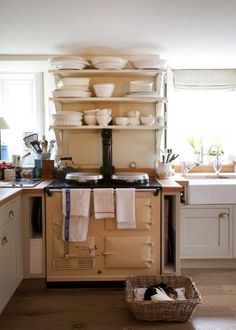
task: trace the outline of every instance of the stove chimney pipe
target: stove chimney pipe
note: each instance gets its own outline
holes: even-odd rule
[[[104,180],[106,181],[110,181],[111,179],[111,175],[114,174],[114,168],[112,165],[112,134],[111,130],[107,129],[103,129],[102,132],[102,143],[103,161],[103,165],[100,169],[100,173],[103,174]]]

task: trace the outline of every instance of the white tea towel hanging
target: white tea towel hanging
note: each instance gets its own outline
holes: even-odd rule
[[[116,206],[117,228],[120,229],[136,228],[135,211],[135,189],[133,188],[117,188],[116,191]]]
[[[97,219],[110,218],[114,218],[114,189],[112,188],[109,188],[105,189],[93,189],[94,197],[94,208],[95,218]]]
[[[62,236],[63,240],[68,241],[85,241],[87,238],[88,229],[89,221],[90,195],[90,189],[62,189],[62,199],[63,219]]]

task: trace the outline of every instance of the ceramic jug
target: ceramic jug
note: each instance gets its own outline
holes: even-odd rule
[[[158,160],[155,160],[154,165],[156,170],[157,176],[161,179],[169,178],[170,177],[174,174],[174,170],[171,164],[172,163],[163,163]]]

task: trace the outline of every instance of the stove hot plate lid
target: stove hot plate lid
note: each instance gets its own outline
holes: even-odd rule
[[[149,181],[149,177],[147,173],[137,172],[118,172],[114,174],[113,174],[111,178],[114,180],[126,181],[127,182],[143,182],[143,181],[147,182]]]
[[[98,173],[86,172],[70,172],[72,173],[67,173],[65,179],[68,180],[80,182],[89,182],[93,181],[95,182],[103,179],[103,175]]]

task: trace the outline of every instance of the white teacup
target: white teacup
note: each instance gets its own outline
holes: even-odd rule
[[[100,126],[107,126],[110,122],[112,118],[110,117],[112,116],[104,115],[97,115],[96,117],[97,121]]]
[[[129,111],[127,114],[127,115],[129,118],[132,117],[139,117],[140,116],[140,112],[138,111]]]
[[[103,115],[111,116],[112,110],[113,109],[100,109],[97,113],[96,115],[98,116]]]
[[[129,125],[132,126],[136,126],[140,125],[140,121],[139,117],[129,117]]]

